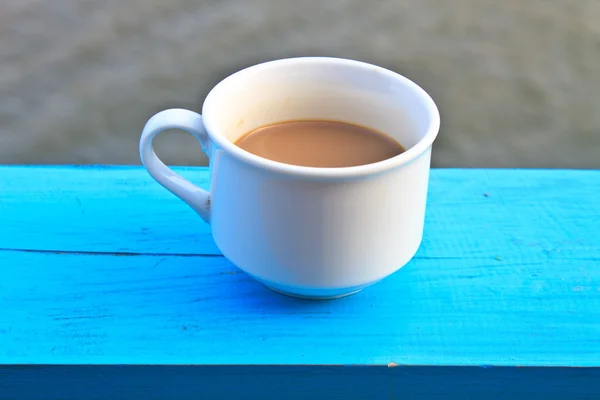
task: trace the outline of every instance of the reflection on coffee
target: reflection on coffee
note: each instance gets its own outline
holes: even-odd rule
[[[252,131],[241,137],[235,144],[241,148],[260,157],[283,163],[301,166],[329,168],[358,166],[382,161],[396,156],[405,151],[401,145],[389,136],[368,128],[344,122],[320,120],[308,121],[299,120],[268,125]]]

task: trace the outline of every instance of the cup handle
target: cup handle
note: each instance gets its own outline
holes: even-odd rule
[[[209,192],[196,186],[166,166],[156,155],[152,146],[152,141],[157,134],[168,129],[179,129],[189,132],[198,139],[204,152],[209,156],[210,148],[210,141],[204,127],[201,114],[183,109],[169,109],[160,112],[151,117],[145,125],[141,135],[139,149],[142,163],[152,177],[160,184],[194,209],[205,222],[210,223],[210,196]]]

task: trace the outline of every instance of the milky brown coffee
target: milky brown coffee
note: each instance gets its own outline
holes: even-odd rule
[[[329,168],[358,166],[382,161],[396,156],[406,151],[401,145],[390,137],[372,129],[344,122],[315,120],[316,121],[293,121],[274,124],[262,127],[252,131],[241,137],[235,144],[241,148],[255,155],[271,160],[283,163],[300,166]]]

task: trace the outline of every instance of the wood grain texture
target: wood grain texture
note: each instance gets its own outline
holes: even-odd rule
[[[152,180],[146,171],[138,167],[49,167],[45,168],[29,167],[0,167],[0,248],[64,251],[174,253],[191,254],[220,254],[212,239],[210,228],[188,207]],[[206,168],[193,169],[179,169],[180,173],[202,187],[208,187],[208,177]]]
[[[99,379],[112,382],[94,398],[117,398],[111,390],[127,390],[140,396],[163,375],[167,382],[189,382],[180,398],[192,398],[200,384],[217,383],[235,371],[247,385],[232,386],[219,393],[237,394],[260,381],[264,390],[275,390],[287,379],[329,393],[360,393],[360,387],[379,387],[382,379],[391,381],[382,394],[403,394],[409,398],[422,398],[423,393],[454,398],[530,394],[541,382],[550,380],[558,387],[549,394],[572,393],[571,398],[598,398],[600,394],[600,230],[600,172],[585,171],[432,170],[424,241],[416,257],[401,271],[357,295],[335,301],[317,302],[292,299],[273,293],[245,275],[220,255],[205,224],[190,209],[151,180],[145,171],[137,167],[0,167],[0,398],[36,398],[57,384],[48,377],[58,373],[64,383],[77,380],[73,394],[49,398],[72,398]],[[180,168],[179,172],[206,187],[206,168]],[[119,365],[131,365],[123,379],[117,377]],[[185,373],[174,372],[168,365],[190,366]],[[365,376],[354,392],[350,390],[358,375]],[[235,369],[192,369],[192,365]],[[492,382],[481,387],[478,374]],[[331,365],[325,371],[310,369],[319,365]],[[328,372],[339,378],[325,381]],[[586,367],[572,370],[550,367]],[[289,398],[301,398],[292,390]]]

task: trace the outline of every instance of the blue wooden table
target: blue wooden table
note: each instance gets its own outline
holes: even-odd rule
[[[0,167],[0,399],[147,399],[256,398],[261,399],[440,398],[459,399],[542,398],[600,399],[600,171],[480,170],[432,170],[424,241],[416,257],[398,273],[359,294],[339,300],[320,302],[298,300],[278,295],[246,276],[220,255],[205,224],[187,206],[159,186],[139,167]],[[207,186],[206,168],[180,168],[180,172],[194,182]]]

